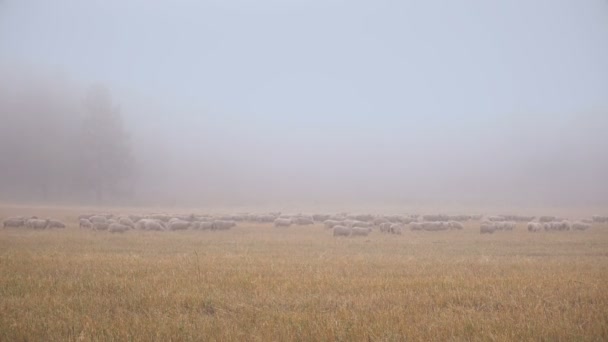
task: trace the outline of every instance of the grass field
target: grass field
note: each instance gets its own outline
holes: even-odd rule
[[[0,229],[0,341],[70,341],[74,340],[157,341],[449,341],[608,341],[608,225],[595,225],[590,231],[528,233],[521,224],[515,231],[480,236],[477,223],[471,223],[462,231],[430,232],[406,232],[400,236],[387,236],[375,231],[368,237],[335,238],[320,226],[275,228],[268,225],[242,224],[228,231],[130,232],[114,235],[104,232],[82,231],[76,227],[76,211],[65,210],[43,214],[66,220],[71,225],[63,230],[32,231],[24,229]]]

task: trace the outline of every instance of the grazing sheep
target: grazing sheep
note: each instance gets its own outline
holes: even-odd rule
[[[108,219],[106,216],[100,215],[94,215],[89,218],[89,220],[93,223],[107,223]]]
[[[388,222],[384,222],[379,225],[380,231],[382,233],[389,233],[390,231],[390,229],[393,224],[394,223]]]
[[[591,228],[591,224],[590,224],[583,222],[573,222],[571,226],[573,230],[579,230],[583,231]]]
[[[551,221],[555,221],[558,219],[554,216],[541,216],[539,219],[540,222],[544,223],[553,222]]]
[[[123,233],[131,229],[129,226],[118,223],[113,223],[108,226],[108,231],[111,233]]]
[[[287,218],[278,218],[274,220],[274,226],[277,227],[288,227],[292,224],[292,220]]]
[[[530,222],[527,224],[527,228],[529,232],[539,232],[543,230],[543,224],[538,222]]]
[[[608,216],[593,215],[592,217],[592,221],[595,223],[604,223],[608,222]]]
[[[165,227],[163,222],[159,220],[153,219],[140,219],[135,225],[136,228],[142,230],[157,231],[161,231],[165,230]]]
[[[40,219],[36,219],[32,218],[33,219],[28,219],[26,222],[26,226],[27,228],[36,229],[44,229],[48,227],[50,221],[48,219],[44,220]]]
[[[314,222],[313,218],[309,217],[300,216],[293,219],[292,218],[292,223],[296,224],[297,225],[310,225],[314,224]]]
[[[543,223],[545,231],[551,231],[549,230],[558,231],[569,231],[571,228],[571,223],[568,221],[563,220],[565,221],[559,221],[547,222]]]
[[[133,222],[137,222],[143,218],[144,217],[140,215],[136,215],[132,214],[133,215],[128,215],[128,218]]]
[[[214,221],[213,222],[213,230],[227,230],[235,226],[237,226],[236,225],[235,221],[229,220],[216,220]]]
[[[383,217],[378,217],[373,220],[373,224],[378,226],[382,224],[382,223],[386,223],[390,222],[389,220]]]
[[[423,226],[422,222],[413,222],[411,223],[410,224],[410,230],[415,231],[419,231],[424,230],[424,226]]]
[[[92,223],[89,219],[83,218],[82,217],[79,221],[79,227],[82,228],[92,228],[93,224]]]
[[[334,237],[343,236],[350,236],[352,231],[352,228],[340,225],[337,225],[333,227],[333,235]]]
[[[267,223],[274,222],[274,221],[277,217],[273,215],[260,215],[256,217],[255,217],[254,221],[262,223]]]
[[[3,227],[5,228],[10,227],[17,228],[25,226],[25,222],[26,220],[22,217],[12,217],[5,219],[3,222]]]
[[[449,221],[448,224],[449,229],[456,230],[460,230],[464,229],[464,225],[462,223],[455,221]]]
[[[515,215],[509,214],[511,215],[502,215],[506,221],[524,222],[528,222],[534,220],[535,217],[533,216],[529,216]]]
[[[505,217],[501,216],[491,216],[487,217],[487,220],[493,222],[505,221],[506,220]]]
[[[374,216],[370,214],[361,214],[353,216],[355,217],[353,218],[358,221],[368,222],[372,222],[374,220]]]
[[[511,231],[515,229],[516,228],[516,224],[515,222],[503,221],[501,222],[494,222],[494,224],[495,230],[504,231]]]
[[[423,229],[426,231],[442,231],[450,229],[447,223],[448,222],[439,221],[435,221],[437,222],[422,222]]]
[[[47,228],[66,228],[66,225],[62,222],[57,220],[51,219],[50,218]]]
[[[191,225],[191,223],[187,221],[179,219],[173,219],[169,221],[167,225],[169,229],[173,231],[178,230],[184,230],[188,229]]]
[[[423,219],[424,221],[437,222],[447,221],[450,219],[449,216],[440,214],[434,214],[432,215],[423,215]]]
[[[337,225],[341,225],[342,223],[342,221],[334,220],[330,219],[323,221],[324,226],[326,229],[330,229]]]
[[[482,222],[480,226],[480,234],[492,234],[494,233],[496,229],[494,224],[491,222]]]
[[[199,227],[200,230],[213,230],[214,228],[213,222],[200,222]]]
[[[93,230],[107,230],[109,226],[112,223],[106,222],[93,222],[92,225]]]
[[[388,230],[388,233],[397,235],[401,235],[402,233],[403,225],[400,223],[394,223],[392,224],[391,224]]]
[[[151,215],[150,215],[146,218],[151,219],[161,221],[166,223],[167,222],[172,218],[168,215],[164,214],[153,214]]]
[[[127,227],[133,228],[134,226],[134,221],[129,217],[121,217],[118,219],[118,223],[122,225],[129,226]]]
[[[362,221],[357,221],[352,224],[353,229],[354,228],[356,227],[367,228],[371,228],[372,226],[372,224],[368,222]]]
[[[330,215],[324,214],[314,214],[312,217],[315,222],[323,222],[329,219],[330,217]]]
[[[368,236],[371,231],[371,228],[361,227],[354,227],[352,228],[351,229],[351,236]]]

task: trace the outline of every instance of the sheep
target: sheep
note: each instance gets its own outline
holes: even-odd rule
[[[373,224],[379,226],[383,223],[387,223],[390,222],[389,220],[383,217],[378,217],[373,220]]]
[[[480,226],[480,234],[492,234],[494,233],[496,229],[495,225],[491,222],[490,222],[484,221],[486,222],[482,222]]]
[[[402,233],[402,229],[403,225],[400,223],[395,223],[391,224],[388,230],[388,233],[397,235],[401,235]]]
[[[277,227],[288,227],[292,224],[292,220],[287,218],[278,218],[274,220],[274,226]]]
[[[455,230],[453,229],[460,230],[464,229],[464,225],[462,223],[455,221],[449,221],[448,224],[449,229]]]
[[[108,219],[104,216],[100,215],[94,215],[89,218],[89,219],[93,224],[98,223],[107,223]]]
[[[342,221],[334,220],[330,219],[323,221],[324,226],[326,229],[330,229],[337,225],[343,224],[342,223]]]
[[[420,231],[424,229],[422,222],[413,222],[411,223],[410,224],[410,230],[415,231]]]
[[[555,221],[558,219],[554,216],[542,216],[539,218],[539,222],[546,223],[554,221]]]
[[[132,214],[133,215],[128,215],[128,218],[133,222],[137,222],[143,218],[144,217],[140,215],[136,215]]]
[[[423,215],[423,220],[426,221],[437,222],[444,221],[448,221],[449,219],[450,218],[446,215],[438,214],[434,214],[432,215]]]
[[[405,224],[409,224],[413,222],[417,221],[417,218],[416,218],[412,216],[408,217],[404,217],[401,219],[401,223]]]
[[[152,214],[147,217],[147,219],[151,219],[160,221],[165,222],[167,222],[172,218],[168,215],[164,214]]]
[[[118,223],[113,223],[108,226],[108,231],[111,233],[123,233],[131,229],[129,226]]]
[[[571,229],[571,225],[569,221],[562,221],[544,222],[544,227],[545,231],[553,230],[556,231],[568,231]]]
[[[365,227],[354,227],[352,228],[351,229],[351,236],[368,236],[371,231],[371,228]]]
[[[369,222],[373,221],[374,217],[373,215],[369,214],[361,214],[353,216],[355,217],[353,218],[358,221]]]
[[[213,222],[213,230],[227,230],[235,226],[237,226],[236,225],[235,221],[229,220],[216,220],[214,221]]]
[[[92,223],[89,219],[83,218],[82,217],[79,221],[79,227],[82,228],[92,228],[93,224]]]
[[[489,221],[494,222],[505,221],[506,219],[505,217],[501,216],[490,216],[486,218],[488,222]]]
[[[254,221],[262,223],[267,223],[274,222],[274,221],[277,217],[273,215],[258,215],[258,216],[254,218]]]
[[[91,217],[96,215],[93,214],[82,214],[78,216],[79,221],[81,219],[87,219],[87,220],[91,218]]]
[[[608,222],[608,216],[593,215],[592,217],[592,221],[595,223],[604,223]]]
[[[394,223],[388,222],[384,222],[379,225],[381,234],[382,233],[389,233],[390,231],[390,229],[393,224]]]
[[[529,232],[539,232],[543,230],[543,224],[538,222],[530,222],[527,224],[527,228]]]
[[[441,231],[449,229],[448,223],[444,222],[422,222],[423,229],[426,231]]]
[[[50,218],[47,228],[64,228],[67,226],[62,222],[57,220],[51,219]]]
[[[579,230],[583,231],[588,229],[591,228],[591,224],[590,224],[583,222],[575,222],[573,223],[572,224],[572,229],[575,230]]]
[[[213,222],[200,222],[199,227],[200,230],[212,230],[214,227]]]
[[[352,224],[353,229],[354,228],[356,227],[367,228],[371,228],[372,224],[368,222],[361,221],[357,221]]]
[[[314,224],[314,220],[310,217],[300,216],[293,219],[292,218],[292,223],[296,224],[297,225],[309,225]]]
[[[504,221],[500,222],[494,222],[494,224],[495,230],[504,231],[511,231],[516,228],[516,223],[514,222],[507,221]]]
[[[333,227],[333,235],[334,237],[343,236],[350,236],[353,229],[342,225],[337,225]]]
[[[5,219],[3,222],[3,227],[5,228],[10,227],[17,228],[25,226],[25,222],[26,220],[22,217],[12,217]]]
[[[133,228],[134,226],[134,221],[129,217],[121,217],[118,219],[118,223],[122,225],[129,226],[127,227]]]
[[[141,219],[136,223],[135,227],[138,229],[142,230],[157,231],[161,231],[165,230],[165,227],[163,222],[159,220],[153,219]]]
[[[330,217],[330,215],[324,214],[314,214],[312,217],[315,222],[323,222],[329,219]]]
[[[33,229],[44,229],[48,227],[50,220],[46,219],[47,220],[31,218],[26,221],[26,227]]]
[[[169,221],[167,225],[169,229],[173,231],[178,230],[184,230],[188,229],[191,225],[191,223],[187,221],[179,219],[173,219]]]
[[[93,230],[107,230],[109,226],[112,223],[106,222],[95,222],[91,224],[93,225],[92,226]]]
[[[506,221],[524,222],[528,222],[534,220],[535,217],[533,216],[512,215],[502,215],[502,217],[504,217]]]

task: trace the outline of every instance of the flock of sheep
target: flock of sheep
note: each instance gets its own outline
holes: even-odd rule
[[[608,216],[594,216],[590,219],[572,222],[552,216],[542,216],[538,217],[515,215],[489,216],[473,215],[402,215],[340,214],[290,215],[278,213],[266,214],[242,214],[217,216],[207,215],[176,215],[162,214],[140,215],[85,214],[78,217],[80,228],[115,233],[123,233],[132,229],[152,231],[205,230],[226,230],[236,226],[238,222],[263,223],[272,223],[276,227],[289,227],[293,225],[303,226],[317,224],[321,224],[336,237],[353,236],[367,236],[374,230],[387,234],[401,234],[408,226],[411,231],[440,231],[464,229],[463,221],[480,221],[480,234],[489,234],[499,231],[513,231],[519,222],[527,222],[528,232],[553,231],[586,230],[590,228],[592,223],[608,223]],[[40,219],[34,216],[30,218],[20,217],[12,217],[4,220],[3,226],[16,228],[23,227],[35,229],[66,228],[63,222],[53,219]]]

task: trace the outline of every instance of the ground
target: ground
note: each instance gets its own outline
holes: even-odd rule
[[[478,223],[468,223],[463,231],[429,232],[406,232],[400,236],[388,236],[375,231],[367,237],[335,238],[320,225],[282,228],[256,224],[242,224],[228,231],[130,232],[119,234],[79,230],[75,219],[79,210],[54,210],[39,215],[61,218],[70,224],[66,229],[35,231],[23,229],[0,229],[0,341],[45,341],[94,340],[176,341],[189,340],[212,341],[444,341],[448,340],[547,341],[608,341],[608,225],[594,225],[590,231],[528,233],[522,223],[513,231],[480,236]],[[8,216],[7,210],[0,210],[0,215]]]

